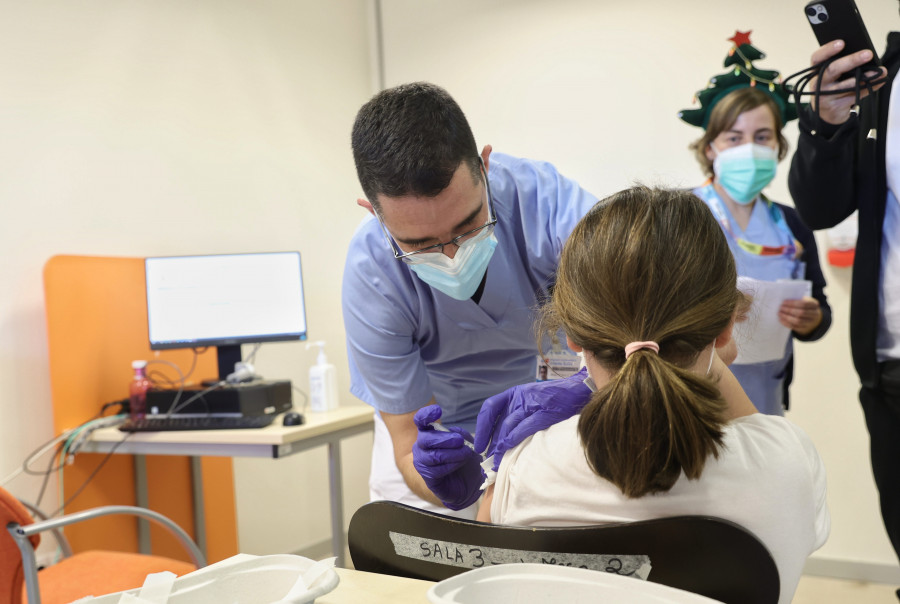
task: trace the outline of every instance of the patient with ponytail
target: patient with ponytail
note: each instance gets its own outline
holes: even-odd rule
[[[807,556],[824,544],[830,528],[824,467],[808,435],[784,418],[759,414],[725,364],[733,358],[732,327],[748,303],[737,287],[735,263],[721,229],[704,203],[687,191],[634,187],[602,200],[581,220],[564,246],[551,301],[546,305],[538,331],[564,329],[571,349],[583,352],[593,394],[581,413],[535,434],[504,454],[493,484],[485,493],[478,519],[496,523],[532,526],[564,526],[640,520],[679,515],[708,515],[731,520],[752,532],[768,547],[778,565],[781,581],[781,602],[790,602]]]

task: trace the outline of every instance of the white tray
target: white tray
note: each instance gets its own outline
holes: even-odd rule
[[[305,557],[285,554],[279,555],[256,556],[247,554],[240,554],[177,578],[166,604],[269,604],[276,602],[295,604],[312,604],[316,598],[333,590],[339,584],[339,577],[333,568],[329,568],[307,589],[295,594],[289,599],[284,599],[301,575],[312,567],[315,561]],[[94,598],[78,600],[78,604],[85,602],[92,604],[117,604],[123,593],[138,595],[139,588]]]

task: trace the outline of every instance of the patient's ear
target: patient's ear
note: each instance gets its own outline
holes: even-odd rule
[[[724,330],[717,337],[715,341],[715,347],[720,348],[728,344],[732,340],[733,334],[734,323],[734,319],[732,319]]]
[[[716,353],[725,365],[731,365],[737,358],[739,352],[735,341],[733,337],[733,333],[734,319],[728,325],[716,339],[714,343]]]
[[[568,335],[566,337],[566,341],[569,348],[571,350],[576,353],[581,353],[584,349],[580,346],[576,344],[570,339]]]

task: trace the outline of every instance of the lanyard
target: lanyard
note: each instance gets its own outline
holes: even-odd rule
[[[755,243],[737,236],[733,230],[722,202],[712,184],[707,184],[701,191],[711,210],[727,235],[732,238],[741,249],[751,254],[761,256],[783,256],[795,259],[799,257],[803,247],[794,237],[786,223],[783,212],[770,200],[760,197],[760,201],[765,204],[768,213],[776,228],[784,234],[791,243],[779,246],[771,246]]]

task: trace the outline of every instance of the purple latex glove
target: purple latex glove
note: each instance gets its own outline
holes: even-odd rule
[[[592,392],[583,382],[588,377],[586,367],[582,370],[570,377],[543,382],[533,382],[513,387],[499,394],[486,399],[478,415],[475,438],[475,450],[484,452],[486,457],[494,456],[493,470],[497,470],[506,451],[516,446],[526,438],[580,412],[589,401]]]
[[[418,437],[412,449],[414,466],[424,480],[429,489],[451,510],[461,510],[475,503],[481,495],[480,487],[486,477],[480,465],[482,457],[465,443],[471,444],[472,436],[464,429],[454,426],[448,427],[449,432],[439,431],[430,425],[441,417],[442,411],[438,405],[431,405],[421,408],[414,416],[414,422],[418,430]]]

